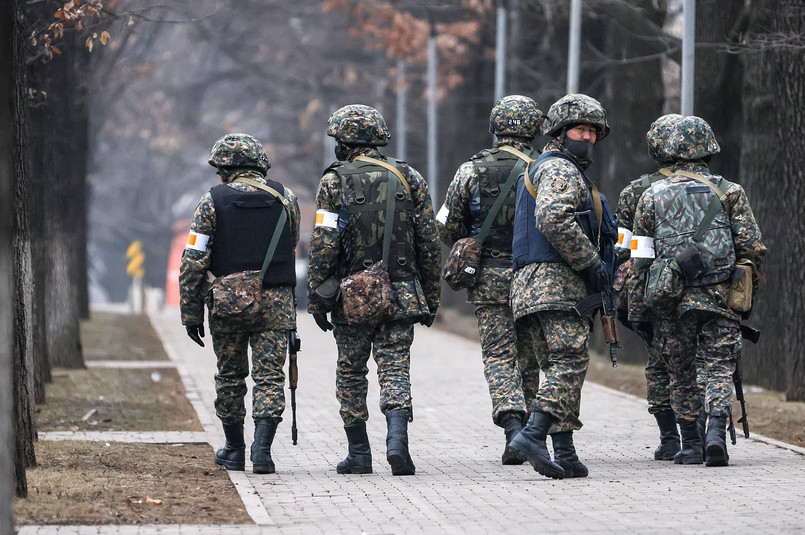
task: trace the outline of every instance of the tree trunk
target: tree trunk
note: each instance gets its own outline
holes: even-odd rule
[[[14,445],[13,348],[13,263],[13,210],[3,208],[0,212],[0,533],[14,533],[13,504],[15,474]],[[14,99],[14,76],[5,75],[0,81],[0,199],[11,199],[14,191],[14,133],[15,118],[12,103]],[[14,62],[13,45],[14,33],[13,2],[3,2],[0,6],[0,72],[14,73]],[[22,474],[25,483],[24,468]]]
[[[785,49],[779,39],[783,36],[805,34],[805,13],[800,0],[765,0],[754,3],[754,24],[746,41],[749,50],[743,55],[745,76],[743,89],[744,131],[740,164],[740,180],[744,184],[769,252],[763,271],[767,283],[762,287],[750,322],[765,331],[758,347],[745,344],[744,365],[746,381],[786,392],[790,401],[805,401],[805,359],[800,342],[805,336],[805,325],[802,321],[805,298],[805,275],[798,262],[805,253],[805,225],[800,215],[805,198],[803,184],[805,177],[801,163],[805,157],[805,139],[802,134],[805,123],[805,68],[801,49]]]

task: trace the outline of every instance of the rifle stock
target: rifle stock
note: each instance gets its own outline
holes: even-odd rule
[[[622,347],[619,342],[618,332],[615,317],[615,309],[612,301],[611,294],[607,291],[590,295],[577,303],[572,309],[581,317],[586,317],[592,321],[597,311],[601,309],[601,321],[605,341],[609,346],[609,350],[612,367],[617,367],[617,349]]]

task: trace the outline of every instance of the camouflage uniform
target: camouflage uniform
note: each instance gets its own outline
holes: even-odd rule
[[[410,198],[413,204],[414,258],[406,259],[415,264],[418,275],[411,280],[391,280],[397,306],[394,313],[379,323],[352,325],[347,323],[340,298],[332,307],[322,302],[315,290],[331,277],[341,278],[349,274],[347,270],[346,209],[342,180],[335,167],[328,170],[321,179],[316,198],[317,220],[310,240],[308,278],[308,311],[316,317],[331,312],[338,352],[336,375],[337,398],[340,404],[340,414],[348,434],[369,418],[366,402],[368,362],[373,348],[380,388],[380,409],[388,418],[391,413],[406,415],[407,420],[413,420],[410,378],[410,347],[413,341],[414,323],[421,321],[429,323],[440,304],[440,253],[432,203],[426,182],[416,170],[407,166],[399,166],[408,169],[405,178],[410,187]],[[338,140],[337,155],[349,163],[360,155],[386,161],[376,147],[387,144],[389,135],[382,117],[375,109],[361,105],[349,105],[331,115],[328,133]],[[359,442],[364,443],[365,431]],[[350,437],[350,448],[354,445]],[[339,473],[344,473],[339,465]]]
[[[633,244],[633,256],[639,257],[635,262],[635,276],[630,280],[629,321],[653,321],[657,327],[655,333],[656,344],[671,376],[670,393],[671,404],[682,430],[683,448],[675,462],[685,464],[701,464],[701,440],[691,433],[687,459],[685,430],[701,416],[703,409],[696,374],[696,357],[701,358],[706,384],[704,389],[706,408],[711,420],[707,433],[707,464],[711,465],[712,446],[715,442],[711,430],[715,419],[721,428],[720,460],[714,465],[727,465],[723,424],[725,416],[731,414],[733,379],[736,359],[741,349],[740,316],[727,305],[730,279],[703,285],[685,285],[677,303],[651,309],[644,304],[645,280],[655,252],[655,243],[645,241],[651,248],[637,255]],[[720,178],[709,173],[705,159],[720,150],[707,122],[691,115],[677,124],[668,139],[668,153],[677,157],[671,169],[672,177],[654,184],[640,199],[635,214],[633,243],[654,238],[659,227],[655,211],[655,196],[673,184],[690,183],[691,179],[681,173],[694,173],[718,185]],[[723,181],[722,217],[726,217],[736,258],[751,259],[759,271],[766,252],[759,229],[743,188],[739,184]],[[689,217],[691,232],[698,228],[700,219],[691,214],[682,214]],[[657,250],[658,259],[663,256],[663,250]]]
[[[519,342],[509,302],[512,272],[511,265],[511,244],[504,250],[490,250],[486,245],[476,284],[467,290],[467,301],[475,305],[475,314],[478,321],[485,375],[492,403],[492,419],[495,424],[502,427],[504,415],[517,414],[524,423],[527,409],[539,388],[539,369],[531,345]],[[457,240],[478,234],[484,219],[480,198],[478,165],[482,165],[485,154],[491,152],[495,155],[494,150],[481,152],[460,166],[448,188],[444,204],[437,216],[440,238],[447,247],[452,247]],[[538,154],[530,145],[537,132],[542,113],[532,99],[518,95],[510,95],[498,101],[492,111],[490,119],[490,132],[497,136],[495,150],[502,146],[511,147],[534,159]],[[516,187],[510,190],[511,203],[502,205],[496,217],[496,222],[507,221],[513,228]],[[509,167],[505,167],[498,187],[508,178]],[[510,158],[515,156],[502,151],[497,153]],[[524,392],[529,392],[530,398],[524,398]],[[502,265],[501,259],[505,259],[507,265]],[[522,384],[525,377],[529,384]],[[512,163],[521,161],[516,157]],[[525,170],[522,163],[518,169]]]
[[[217,362],[215,410],[223,425],[227,440],[226,446],[216,452],[216,462],[232,470],[244,470],[243,423],[246,415],[244,399],[247,392],[246,378],[249,374],[248,347],[252,348],[252,414],[256,427],[252,453],[255,473],[273,473],[275,468],[268,449],[285,407],[283,368],[288,347],[288,332],[296,328],[296,311],[293,285],[263,287],[261,316],[257,325],[245,326],[209,317],[209,327]],[[207,280],[212,268],[217,222],[212,190],[202,196],[193,216],[188,243],[183,253],[179,277],[181,319],[192,339],[202,345],[205,303],[211,310],[213,297]],[[213,148],[209,164],[218,168],[223,183],[233,190],[245,192],[263,192],[261,188],[242,182],[251,181],[267,185],[265,174],[270,165],[258,141],[246,134],[229,134],[219,140]],[[287,221],[285,225],[290,231],[290,249],[291,262],[299,237],[299,209],[296,197],[287,187],[285,191]],[[255,229],[255,235],[274,232],[273,228]]]

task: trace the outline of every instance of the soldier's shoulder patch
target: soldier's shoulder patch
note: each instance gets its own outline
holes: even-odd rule
[[[556,177],[551,180],[550,186],[553,191],[560,193],[566,191],[568,187],[568,183],[565,177]]]

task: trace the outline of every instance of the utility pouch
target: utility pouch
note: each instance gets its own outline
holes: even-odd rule
[[[468,237],[457,240],[453,246],[449,254],[443,270],[443,278],[450,288],[456,291],[465,288],[469,288],[475,285],[480,272],[481,255],[482,247],[481,243],[473,237]]]
[[[260,271],[255,270],[234,273],[216,278],[210,286],[211,300],[210,315],[211,321],[221,326],[228,331],[247,331],[256,327],[262,318],[262,279]]]
[[[728,294],[728,304],[733,311],[740,312],[748,312],[752,307],[753,277],[754,266],[751,260],[747,259],[738,259],[736,263],[733,273]]]
[[[658,258],[654,260],[649,269],[645,287],[644,302],[648,307],[667,309],[675,306],[682,293],[684,286],[682,275],[676,260],[671,259]]]
[[[704,263],[701,253],[694,244],[690,244],[676,256],[676,262],[682,274],[687,281],[695,281],[704,275],[708,270]]]
[[[344,314],[348,324],[375,324],[384,320],[396,310],[396,302],[388,273],[380,261],[366,269],[343,278],[340,284],[341,295]]]
[[[323,282],[314,292],[314,299],[316,299],[321,306],[324,312],[331,312],[335,307],[335,305],[340,293],[340,285],[341,281],[335,277],[330,277]]]

